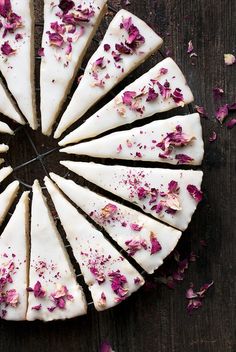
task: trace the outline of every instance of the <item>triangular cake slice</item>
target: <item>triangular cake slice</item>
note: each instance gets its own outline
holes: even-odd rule
[[[18,1],[20,0],[9,0],[7,1],[3,1],[0,10],[0,18],[2,25],[0,30],[0,34],[2,38],[0,52],[0,69],[6,81],[9,90],[15,99],[21,111],[26,118],[33,129],[37,129],[37,124],[35,102],[34,71],[34,27],[33,2],[30,0]]]
[[[184,76],[177,64],[170,58],[166,58],[146,73],[125,88],[112,100],[89,118],[80,126],[65,137],[59,144],[64,145],[77,142],[84,139],[96,136],[106,131],[122,125],[129,124],[137,120],[144,119],[155,114],[167,111],[175,108],[179,106],[183,106],[193,101],[193,96]]]
[[[2,165],[5,161],[3,158],[0,158],[0,165]]]
[[[9,127],[7,123],[0,121],[0,133],[3,133],[13,135],[14,133],[14,131]]]
[[[86,66],[84,74],[55,132],[54,137],[57,138],[70,126],[86,113],[85,112],[107,93],[126,76],[162,45],[162,39],[144,22],[132,14],[125,10],[120,10],[115,16],[110,24],[106,33],[98,49],[93,55]]]
[[[0,81],[0,113],[1,113],[6,116],[18,123],[22,124],[26,124],[24,120],[18,111],[14,103],[3,84],[1,80]]]
[[[8,146],[5,144],[0,144],[0,153],[5,153],[9,150],[9,146]]]
[[[6,178],[13,172],[13,170],[11,166],[5,166],[7,167],[2,167],[0,170],[0,183]]]
[[[60,151],[70,154],[85,155],[94,157],[140,161],[163,162],[173,164],[183,164],[200,165],[202,161],[204,153],[204,146],[202,136],[202,130],[199,113],[183,116],[176,116],[165,120],[155,121],[144,126],[110,134],[104,137],[87,142],[64,148]]]
[[[95,229],[93,225],[88,222],[64,196],[58,188],[46,177],[45,182],[47,189],[51,196],[60,219],[72,248],[75,257],[79,264],[86,283],[89,287],[96,310],[103,310],[114,306],[124,300],[143,285],[144,281],[142,277],[138,272],[105,238],[101,232]]]
[[[181,235],[181,232],[159,222],[137,211],[113,201],[78,185],[74,182],[63,178],[54,174],[50,174],[51,178],[55,181],[62,191],[79,207],[110,235],[112,239],[118,243],[130,256],[134,258],[143,269],[150,274],[160,266],[165,258],[175,247]]]
[[[186,170],[175,170],[155,168],[145,168],[118,166],[110,166],[92,163],[65,161],[60,162],[70,170],[74,172],[102,188],[134,204],[139,207],[145,212],[150,214],[154,217],[161,220],[166,223],[183,231],[186,229],[197,206],[198,201],[202,198],[202,194],[200,190],[203,175],[202,171]]]
[[[0,298],[1,296],[0,305],[0,318],[7,320],[13,320],[18,321],[26,319],[27,303],[28,270],[29,252],[29,205],[28,192],[24,192],[21,197],[16,207],[14,212],[0,237]]]
[[[31,217],[31,251],[30,262],[29,285],[29,295],[27,316],[27,320],[38,320],[49,321],[57,319],[63,319],[75,317],[86,313],[87,307],[85,298],[82,289],[77,282],[75,273],[59,233],[56,227],[49,209],[47,205],[38,181],[36,180],[33,186],[33,195]]]
[[[106,4],[107,0],[85,0],[82,2],[78,0],[72,1],[57,0],[55,3],[50,0],[44,0],[44,28],[41,52],[42,56],[40,80],[41,94],[41,110],[42,132],[46,135],[50,135],[53,125],[70,89],[78,69],[80,66],[87,49],[95,33],[106,10]]]
[[[0,226],[1,226],[6,216],[6,215],[12,204],[17,195],[19,188],[19,182],[17,181],[13,181],[12,183],[8,185],[4,191],[0,194]]]

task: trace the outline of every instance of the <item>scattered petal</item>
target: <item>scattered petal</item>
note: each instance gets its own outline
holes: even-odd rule
[[[226,125],[228,129],[232,129],[236,124],[236,118],[235,118],[231,120],[226,123]]]
[[[197,111],[200,115],[201,117],[206,118],[208,117],[208,113],[207,113],[205,108],[203,106],[199,106],[195,105],[196,112]]]
[[[222,88],[216,87],[214,88],[213,89],[213,93],[214,99],[218,99],[222,97],[224,94],[224,90]]]
[[[203,196],[203,195],[202,191],[197,188],[196,186],[192,185],[188,185],[187,188],[188,191],[191,196],[198,202],[200,202],[202,200]]]
[[[234,55],[232,54],[224,54],[224,61],[227,66],[232,65],[236,62],[236,59]]]
[[[226,104],[224,105],[219,107],[216,111],[215,116],[218,121],[222,124],[227,116],[228,116],[229,111],[228,106],[228,104]]]
[[[209,138],[209,142],[213,142],[216,141],[217,137],[217,135],[215,131],[214,130]]]

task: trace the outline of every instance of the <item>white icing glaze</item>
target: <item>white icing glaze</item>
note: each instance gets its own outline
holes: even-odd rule
[[[33,21],[33,2],[30,0],[18,1],[20,0],[11,0],[12,8],[13,12],[22,17],[23,27],[16,29],[13,34],[8,32],[2,40],[4,44],[7,40],[10,46],[17,52],[12,55],[6,56],[0,52],[0,69],[7,83],[8,88],[14,97],[20,109],[33,129],[37,128],[36,112],[35,108],[34,65],[34,44]],[[24,38],[17,40],[15,39],[16,34],[20,34]],[[3,34],[3,28],[0,33]],[[2,22],[3,18],[1,18]]]
[[[0,226],[4,220],[6,215],[12,204],[17,195],[19,188],[19,182],[17,181],[13,181],[12,183],[8,185],[4,191],[0,194]]]
[[[99,47],[90,59],[87,65],[83,76],[73,96],[71,101],[62,117],[53,137],[59,138],[62,133],[71,125],[75,122],[93,105],[149,56],[162,45],[162,39],[144,22],[132,14],[125,10],[120,10],[113,19],[109,26],[107,31]],[[141,35],[145,36],[145,41],[132,55],[122,54],[121,56],[122,60],[118,62],[115,62],[111,52],[116,51],[115,45],[125,41],[127,39],[128,35],[126,30],[119,27],[123,19],[127,19],[131,17],[133,23],[139,30]],[[99,58],[103,58],[105,68],[97,69],[98,79],[96,81],[93,74],[94,64]],[[110,49],[107,51],[104,50],[104,44],[110,45]],[[102,87],[95,84],[101,81],[104,82]]]
[[[0,122],[0,133],[3,133],[13,135],[14,133],[12,129],[5,123],[1,121]]]
[[[6,166],[8,167],[4,167],[0,169],[0,183],[6,178],[13,172],[13,168],[12,170],[11,166]]]
[[[141,213],[104,197],[78,185],[71,180],[67,180],[51,172],[50,176],[67,196],[99,225],[104,228],[111,237],[114,240],[135,259],[140,266],[150,274],[154,272],[163,262],[163,261],[175,247],[181,235],[181,232],[152,219]],[[155,235],[162,248],[161,250],[151,254],[151,234]],[[129,249],[130,245],[126,242],[131,240],[136,242],[139,247],[133,255]],[[115,209],[111,214],[104,212],[108,205]],[[140,228],[136,232],[132,226],[135,224]],[[147,247],[146,249],[142,247],[141,243],[146,243]],[[61,211],[66,218],[63,208],[61,206]]]
[[[30,264],[29,287],[33,288],[38,281],[42,284],[42,289],[46,291],[46,297],[35,297],[34,292],[29,292],[28,308],[27,315],[27,320],[34,320],[38,319],[46,321],[50,321],[56,319],[63,319],[75,317],[86,313],[86,303],[82,288],[77,284],[75,273],[59,233],[55,225],[51,214],[44,198],[40,187],[38,181],[35,181],[33,187],[33,195],[31,217],[31,255]],[[73,300],[66,299],[64,310],[58,307],[50,313],[48,309],[56,306],[51,295],[61,288],[62,286],[66,286],[68,290],[69,294],[73,296]],[[32,309],[41,304],[41,310]]]
[[[67,238],[70,243],[75,257],[79,264],[86,283],[88,284],[96,309],[101,310],[107,309],[116,305],[129,296],[143,285],[144,281],[142,277],[137,271],[105,238],[102,233],[94,228],[76,209],[63,195],[55,185],[47,178],[45,178],[45,183],[53,201],[62,224],[67,235]],[[128,291],[121,300],[119,295],[112,290],[112,281],[108,274],[119,271],[119,274],[124,275],[127,281],[124,287]],[[101,305],[101,298],[104,294],[106,298],[106,302]],[[138,284],[134,282],[138,278]]]
[[[164,98],[161,94],[157,84],[154,85],[156,94],[158,92],[158,97],[153,101],[147,101],[149,87],[153,87],[152,80],[156,80],[162,85],[168,80],[172,94],[176,88],[182,89],[181,90],[183,97],[182,105],[187,104],[193,101],[193,96],[191,91],[186,82],[186,80],[183,74],[175,62],[170,58],[166,58],[151,69],[124,89],[113,99],[88,119],[83,124],[66,136],[59,143],[60,145],[64,145],[77,142],[84,139],[96,136],[106,131],[119,126],[131,123],[136,120],[144,119],[155,114],[170,110],[176,108],[178,105],[172,97]],[[136,109],[125,105],[122,101],[124,93],[127,92],[135,92],[138,97],[133,100],[136,104],[138,104]],[[160,73],[163,68],[167,69],[168,73]],[[137,108],[141,108],[141,112],[137,111]]]
[[[4,304],[0,305],[0,316],[4,316],[2,310],[6,310],[5,320],[25,320],[27,308],[27,293],[28,277],[29,243],[28,239],[29,217],[28,219],[29,211],[29,205],[28,192],[24,192],[21,197],[16,207],[14,212],[0,237],[0,277],[3,276],[1,270],[5,268],[10,275],[13,282],[7,284],[3,291],[10,290],[16,290],[16,294],[18,294],[18,302],[15,307],[11,303],[4,308]],[[12,266],[12,270],[8,269]]]
[[[1,80],[0,81],[0,112],[6,116],[17,122],[21,124],[25,124],[25,122],[24,120],[18,111],[15,105],[7,91],[3,84]]]
[[[51,29],[51,23],[55,22],[62,23],[56,14],[61,11],[59,7],[58,8],[59,1],[54,1],[55,6],[51,7],[52,1],[50,0],[44,0],[44,29],[42,43],[42,47],[45,55],[42,59],[41,66],[40,82],[41,92],[41,110],[42,132],[47,135],[51,134],[52,127],[55,121],[61,107],[70,89],[78,69],[80,66],[87,48],[102,18],[107,0],[92,0],[74,1],[76,9],[81,3],[83,8],[94,9],[94,15],[88,23],[84,22],[80,22],[81,26],[77,26],[76,32],[70,35],[66,34],[65,37],[68,36],[74,40],[72,43],[72,51],[68,60],[65,49],[66,45],[61,48],[50,46],[48,32],[49,31],[53,32]],[[79,37],[82,25],[84,29],[84,33]]]
[[[0,153],[4,153],[8,151],[9,149],[9,147],[8,146],[4,144],[0,144]]]
[[[186,229],[197,206],[197,202],[191,196],[187,190],[189,184],[194,185],[199,189],[201,185],[203,175],[202,171],[186,170],[174,170],[154,168],[143,168],[119,166],[110,166],[92,163],[65,161],[60,162],[70,170],[108,191],[117,195],[124,199],[133,203],[142,209],[146,212],[168,224],[181,230]],[[160,192],[168,193],[168,185],[172,180],[178,182],[179,192],[176,208],[181,208],[174,214],[166,213],[165,208],[159,213],[152,207],[167,199],[160,195]],[[138,193],[140,188],[147,190],[147,194],[145,198],[139,199]],[[151,199],[152,189],[158,189],[159,191],[155,201],[150,203]]]
[[[87,155],[94,157],[131,160],[140,161],[164,162],[172,164],[177,164],[178,162],[175,155],[182,154],[188,155],[192,160],[187,164],[200,165],[202,161],[204,152],[204,146],[202,136],[202,131],[199,114],[194,114],[183,116],[177,116],[167,119],[153,122],[143,126],[129,130],[113,133],[99,139],[64,148],[60,151],[70,154]],[[176,131],[176,126],[181,126],[183,134],[184,134],[189,142],[185,145],[180,147],[171,146],[172,153],[166,158],[160,157],[159,154],[163,155],[163,151],[158,145],[168,134]]]

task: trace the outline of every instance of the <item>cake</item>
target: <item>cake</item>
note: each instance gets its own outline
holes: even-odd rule
[[[0,153],[6,153],[9,149],[9,147],[5,144],[0,144]]]
[[[2,25],[0,29],[0,34],[2,38],[0,54],[0,70],[6,81],[9,90],[12,94],[18,105],[21,111],[33,129],[37,128],[36,110],[35,103],[34,70],[34,25],[33,2],[34,1],[28,0],[21,1],[17,0],[2,1],[3,4],[0,9],[0,18]]]
[[[100,311],[113,307],[127,298],[144,284],[144,280],[138,272],[112,245],[103,235],[100,231],[96,230],[94,226],[87,221],[63,195],[55,185],[47,178],[45,178],[45,183],[48,191],[53,201],[59,217],[66,233],[67,239],[71,246],[74,256],[78,262],[85,281],[88,286],[92,296],[95,308]]]
[[[13,130],[9,127],[7,123],[0,121],[0,133],[3,133],[12,135],[14,134]]]
[[[204,153],[204,146],[202,138],[202,129],[199,114],[190,114],[192,115],[178,116],[163,120],[157,120],[146,125],[128,130],[112,133],[106,136],[87,142],[63,148],[59,151],[70,154],[85,155],[102,158],[119,159],[138,161],[144,161],[161,162],[173,164],[178,164],[201,165]],[[93,125],[99,125],[97,122]]]
[[[26,319],[27,303],[28,270],[29,250],[29,207],[28,192],[24,192],[21,197],[10,219],[0,237],[0,294],[1,298],[0,303],[0,319],[13,320],[17,321]]]
[[[42,47],[39,52],[42,57],[41,64],[40,82],[41,92],[41,123],[42,133],[50,136],[53,125],[70,90],[72,84],[88,47],[95,33],[106,10],[106,4],[107,0],[89,0],[69,2],[67,5],[61,1],[44,0],[44,28],[42,42]]]
[[[89,118],[80,126],[59,142],[60,145],[64,145],[77,142],[84,139],[93,137],[111,129],[146,118],[155,114],[163,112],[191,103],[194,98],[183,74],[175,62],[170,58],[166,58],[146,73],[125,88],[112,100]]]
[[[31,214],[31,228],[30,232],[31,236],[30,264],[29,273],[29,286],[28,290],[29,294],[27,316],[27,320],[40,320],[47,321],[70,318],[85,314],[87,309],[86,301],[82,289],[77,282],[75,273],[59,233],[56,227],[49,209],[47,205],[38,181],[36,180],[33,186],[33,194]]]
[[[16,197],[19,190],[19,182],[17,181],[12,181],[14,182],[10,183],[2,193],[0,193],[0,226],[1,226],[6,216],[8,211],[13,203],[13,202]]]
[[[18,111],[18,110],[15,104],[3,84],[1,80],[0,81],[0,113],[1,113],[6,116],[18,123],[23,124],[25,123],[24,119],[22,117]]]
[[[2,167],[0,170],[0,185],[2,181],[10,175],[13,171],[12,167],[10,166],[5,166],[7,167]]]

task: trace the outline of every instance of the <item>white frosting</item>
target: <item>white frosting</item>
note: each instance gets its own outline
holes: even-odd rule
[[[5,123],[1,121],[0,122],[0,133],[3,133],[13,135],[14,133],[12,129]]]
[[[162,39],[144,22],[132,14],[125,10],[120,10],[113,19],[109,26],[107,31],[99,47],[90,59],[87,65],[83,76],[73,96],[71,101],[62,117],[54,135],[55,138],[59,138],[62,133],[71,125],[79,119],[93,105],[126,76],[162,45]],[[128,36],[127,30],[119,28],[123,19],[131,18],[133,23],[138,29],[141,35],[145,37],[145,42],[132,54],[121,54],[122,60],[116,63],[112,55],[112,51],[118,52],[115,48],[116,44],[124,43]],[[103,57],[103,68],[97,68],[98,79],[96,80],[93,73],[95,61]],[[110,49],[107,51],[104,50],[104,44],[110,45]],[[96,84],[102,81],[103,82],[103,86],[97,86]]]
[[[0,153],[4,153],[8,151],[9,149],[9,147],[8,146],[4,144],[0,144]]]
[[[108,191],[117,195],[124,199],[133,203],[142,209],[146,212],[168,224],[181,230],[186,229],[197,206],[197,202],[192,197],[187,190],[188,185],[194,185],[199,189],[201,185],[203,175],[202,171],[186,170],[174,170],[154,168],[143,168],[119,166],[110,166],[92,163],[65,161],[60,162],[70,170]],[[166,201],[168,198],[160,196],[160,192],[168,193],[168,185],[172,180],[178,182],[179,194],[175,203],[178,209],[175,214],[167,213],[165,206],[159,214],[153,207],[157,205],[160,201]],[[147,193],[145,198],[140,199],[138,195],[140,188],[146,189]],[[151,199],[152,189],[159,190],[156,200],[150,203]]]
[[[0,165],[2,165],[5,161],[3,158],[0,158]]]
[[[50,46],[48,32],[55,33],[51,28],[51,23],[55,22],[62,23],[56,14],[62,10],[57,6],[59,2],[58,0],[53,2],[54,6],[52,7],[52,0],[44,0],[44,29],[42,43],[42,47],[45,55],[42,59],[41,66],[40,82],[41,92],[41,110],[42,132],[47,135],[51,134],[52,127],[55,121],[64,101],[65,100],[70,89],[78,69],[82,62],[84,55],[97,28],[103,15],[105,9],[107,0],[92,0],[74,1],[76,9],[81,3],[83,8],[93,9],[95,13],[88,23],[84,22],[81,22],[81,26],[77,26],[76,32],[73,34],[65,34],[65,41],[68,35],[73,40],[72,45],[72,51],[69,57],[66,54],[66,45],[64,44],[61,48],[53,46]],[[80,30],[84,30],[83,34],[79,36]]]
[[[177,116],[167,119],[153,122],[143,126],[129,130],[113,133],[99,139],[64,148],[60,151],[70,154],[87,155],[94,157],[131,160],[140,161],[165,162],[172,164],[179,164],[176,155],[178,159],[178,154],[184,154],[188,156],[192,159],[188,164],[195,165],[200,165],[202,161],[204,153],[204,146],[202,136],[202,129],[200,121],[200,117],[198,113],[184,116]],[[167,135],[176,131],[176,126],[182,126],[182,132],[188,142],[186,145],[177,147],[173,146],[170,147],[171,152],[166,159],[160,156],[165,152],[158,145]]]
[[[24,124],[25,122],[24,120],[18,111],[15,105],[7,91],[3,84],[1,80],[0,81],[0,112],[6,116],[17,122],[21,124]]]
[[[13,170],[11,166],[6,166],[8,167],[4,167],[0,169],[0,183],[6,178],[13,172]]]
[[[0,195],[0,226],[4,220],[6,215],[12,204],[17,195],[19,188],[19,183],[18,181],[14,181],[6,187],[6,188]]]
[[[29,293],[27,320],[34,320],[38,319],[47,321],[70,318],[81,315],[86,313],[86,301],[82,289],[77,282],[73,267],[70,261],[59,233],[55,225],[51,214],[44,198],[40,187],[38,181],[35,181],[33,187],[33,195],[31,217],[31,251],[29,281],[29,287],[33,288],[38,281],[42,284],[42,289],[46,291],[46,297],[35,297],[34,291]],[[72,300],[65,298],[65,309],[57,307],[51,313],[47,308],[55,307],[55,303],[50,295],[61,289],[62,286],[66,286],[69,294],[73,296]],[[40,311],[33,308],[41,304]]]
[[[57,175],[51,173],[50,176],[67,196],[109,234],[113,240],[114,240],[135,259],[140,266],[150,274],[154,272],[163,262],[163,261],[175,247],[181,235],[181,232],[152,219],[141,213],[104,197],[78,185],[71,180],[67,180]],[[151,235],[155,235],[161,246],[161,250],[151,254]],[[138,247],[137,251],[132,254],[128,241],[135,241]],[[114,209],[114,212],[108,213],[104,212],[107,207]],[[133,225],[138,225],[139,229],[135,231]],[[61,212],[66,216],[64,213],[65,208],[61,207]],[[146,244],[147,248],[142,247],[142,243]],[[75,220],[73,219],[70,224]]]
[[[36,129],[37,125],[35,104],[34,71],[34,44],[33,21],[33,2],[30,0],[21,1],[17,0],[11,0],[12,8],[13,12],[22,17],[23,27],[16,29],[13,33],[9,33],[2,39],[2,43],[8,41],[12,49],[16,50],[15,54],[7,56],[3,55],[0,51],[0,69],[7,83],[8,88],[14,97],[20,109],[32,128]],[[18,40],[15,39],[16,34],[20,34],[24,37]],[[1,36],[4,29],[2,27],[1,32]],[[4,19],[0,17],[2,23]]]
[[[163,86],[167,79],[170,85],[170,93],[172,94],[176,88],[180,88],[183,95],[183,101],[181,101],[181,105],[187,104],[193,101],[193,96],[191,91],[182,72],[172,58],[167,58],[155,66],[150,70],[125,88],[112,100],[89,118],[83,124],[66,136],[59,143],[60,145],[64,145],[77,142],[84,139],[96,136],[106,131],[117,127],[123,125],[132,123],[134,121],[146,118],[155,114],[167,111],[176,108],[179,104],[176,103],[172,97],[163,98],[157,84],[154,85],[155,92],[158,93],[158,97],[152,101],[147,101],[149,87],[153,87],[152,80],[158,81]],[[123,97],[125,92],[135,92],[138,98],[134,98],[132,102],[136,104],[134,108],[123,103]],[[160,73],[163,68],[169,70],[165,73]]]
[[[144,282],[143,278],[137,271],[105,238],[102,233],[94,228],[76,209],[63,195],[55,185],[47,178],[45,178],[45,183],[48,191],[51,196],[60,219],[72,248],[75,257],[79,264],[86,283],[89,287],[96,309],[101,310],[107,309],[116,305],[128,297],[142,286]],[[124,286],[127,292],[121,301],[119,294],[112,289],[112,279],[108,274],[119,271],[119,275],[124,275],[127,281]],[[105,302],[101,303],[103,296],[106,297]],[[138,279],[138,283],[134,282]]]
[[[29,216],[29,205],[28,192],[24,192],[21,197],[16,207],[14,212],[0,237],[0,276],[4,277],[3,270],[5,268],[12,278],[12,283],[7,283],[6,287],[4,287],[3,292],[10,290],[15,290],[18,297],[15,303],[5,306],[5,304],[0,304],[0,316],[7,320],[25,320],[27,308],[27,291],[28,279],[29,241],[28,237],[29,221],[28,214]],[[4,318],[3,314],[3,310],[6,310],[6,314]]]

